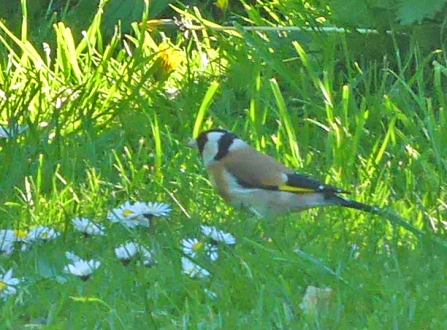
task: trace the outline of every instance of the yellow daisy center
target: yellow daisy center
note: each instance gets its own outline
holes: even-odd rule
[[[192,245],[192,250],[195,252],[200,251],[203,247],[204,243],[200,241]]]
[[[4,281],[0,280],[0,292],[7,288],[8,286]]]
[[[131,210],[127,209],[126,208],[123,212],[123,216],[127,218],[129,216],[135,213]]]
[[[15,237],[20,238],[18,239],[26,238],[28,236],[28,232],[23,230],[15,230],[14,233]]]

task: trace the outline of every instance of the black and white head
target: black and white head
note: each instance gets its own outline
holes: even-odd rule
[[[222,159],[230,153],[236,150],[246,147],[248,145],[236,135],[225,130],[219,129],[213,129],[201,132],[197,138],[190,140],[187,144],[187,146],[197,148],[203,159],[205,166],[209,166],[214,162]]]

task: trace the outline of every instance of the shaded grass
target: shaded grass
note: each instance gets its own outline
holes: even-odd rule
[[[44,55],[23,38],[13,38],[14,46],[1,39],[10,56],[2,56],[0,86],[7,98],[0,98],[3,124],[25,123],[30,129],[21,136],[0,141],[1,228],[27,228],[36,224],[51,224],[65,233],[59,240],[35,247],[29,252],[0,257],[2,265],[27,278],[19,294],[0,306],[5,327],[13,329],[44,316],[52,328],[99,328],[122,329],[144,325],[155,328],[351,328],[445,328],[445,250],[434,243],[430,236],[445,237],[442,203],[445,199],[445,98],[441,86],[445,78],[445,63],[437,62],[433,71],[426,67],[435,54],[421,59],[416,47],[398,72],[375,63],[363,68],[345,58],[347,70],[339,70],[333,54],[340,37],[328,37],[317,55],[309,53],[305,45],[288,38],[242,32],[240,36],[193,34],[188,41],[179,35],[176,48],[184,59],[169,72],[159,59],[163,52],[159,47],[163,35],[152,36],[135,25],[134,36],[116,35],[108,44],[102,44],[99,14],[79,44],[62,23],[56,26],[58,49]],[[333,207],[291,215],[270,226],[244,211],[230,209],[216,195],[208,183],[197,155],[183,146],[187,139],[206,127],[225,127],[285,163],[352,192],[354,199],[392,209],[429,235],[419,239],[398,225],[392,225],[381,217]],[[143,231],[130,232],[107,223],[108,237],[85,240],[71,228],[70,220],[83,215],[105,223],[107,211],[126,200],[168,201],[174,209],[170,219],[158,222],[154,234]],[[200,282],[181,274],[179,240],[197,235],[201,223],[217,224],[237,237],[236,248],[225,250],[217,263],[206,265],[213,276]],[[157,249],[155,268],[125,267],[113,257],[113,248],[130,238]],[[336,294],[329,313],[316,317],[306,316],[298,306],[308,285],[332,288]],[[66,250],[101,259],[102,267],[85,283],[61,273]],[[215,301],[204,293],[206,287],[219,296]],[[179,89],[175,97],[166,92],[167,87]],[[267,225],[271,229],[272,240],[264,237]]]

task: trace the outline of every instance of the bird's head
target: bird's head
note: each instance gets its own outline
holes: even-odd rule
[[[197,138],[190,140],[187,144],[187,146],[198,149],[200,154],[202,157],[206,166],[210,165],[214,161],[220,160],[224,157],[230,152],[246,144],[234,134],[225,130],[219,129],[212,129],[201,132]]]

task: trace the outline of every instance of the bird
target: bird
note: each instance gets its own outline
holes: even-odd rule
[[[382,212],[379,207],[366,204],[345,197],[349,192],[318,180],[310,176],[302,174],[290,168],[279,162],[272,157],[259,151],[245,142],[234,133],[221,129],[212,129],[201,132],[195,139],[191,139],[187,144],[188,147],[198,149],[211,183],[225,202],[235,207],[247,207],[256,214],[265,218],[277,217],[294,212],[300,212],[312,208],[334,205],[363,211],[375,214]]]

